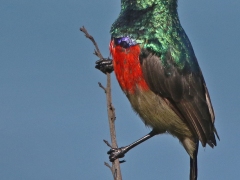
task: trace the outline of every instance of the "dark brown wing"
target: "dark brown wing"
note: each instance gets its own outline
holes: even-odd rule
[[[165,64],[160,60],[158,56],[146,50],[143,50],[140,59],[143,72],[145,79],[151,90],[162,97],[166,98],[170,102],[172,107],[177,114],[180,114],[189,125],[193,132],[198,137],[204,147],[208,143],[211,147],[216,146],[216,142],[214,133],[216,132],[214,125],[214,113],[208,91],[203,77],[200,69],[195,58],[194,60],[195,62],[191,65],[196,65],[193,69],[187,62],[184,67],[180,69],[174,62],[171,57],[170,52],[167,56]]]

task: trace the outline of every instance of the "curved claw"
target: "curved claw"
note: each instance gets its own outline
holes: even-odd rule
[[[113,67],[112,60],[110,59],[101,59],[97,61],[96,60],[96,64],[95,68],[100,70],[101,71],[106,74],[106,73],[110,73],[114,70]]]
[[[113,148],[111,149],[106,153],[109,154],[109,159],[112,163],[113,162],[117,159],[119,158],[123,158],[125,155],[124,148]]]

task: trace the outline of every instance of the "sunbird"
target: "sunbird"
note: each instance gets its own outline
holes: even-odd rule
[[[217,145],[215,135],[219,138],[214,124],[215,118],[214,112],[207,87],[192,46],[189,39],[180,23],[177,8],[177,0],[121,0],[121,10],[120,14],[112,26],[110,31],[111,35],[110,47],[110,51],[113,60],[103,59],[96,62],[96,68],[105,73],[110,73],[114,70],[117,79],[122,90],[130,102],[134,111],[137,113],[145,125],[152,128],[151,132],[135,142],[127,146],[119,148],[113,148],[108,151],[110,161],[113,161],[124,156],[128,151],[137,145],[156,135],[166,133],[178,138],[190,157],[190,180],[197,180],[197,159],[199,140],[204,148],[207,144],[212,148]]]

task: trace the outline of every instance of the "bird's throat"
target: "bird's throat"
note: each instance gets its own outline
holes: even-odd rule
[[[115,45],[114,41],[111,41],[110,46],[110,51],[112,55],[113,59],[113,64],[116,77],[123,91],[127,94],[134,94],[134,92],[138,89],[139,91],[139,89],[144,91],[149,90],[149,88],[144,79],[139,59],[139,57],[141,49],[139,45],[134,45],[127,48],[125,48],[119,45]]]

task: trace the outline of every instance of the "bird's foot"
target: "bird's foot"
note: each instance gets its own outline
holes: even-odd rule
[[[113,162],[117,159],[120,158],[122,158],[126,155],[124,154],[128,152],[127,151],[126,147],[123,147],[119,148],[112,148],[106,153],[109,154],[109,159],[112,163]]]
[[[97,61],[96,60],[96,64],[95,68],[101,71],[106,74],[106,73],[110,73],[114,70],[113,67],[112,60],[108,58],[106,59],[101,59]]]

